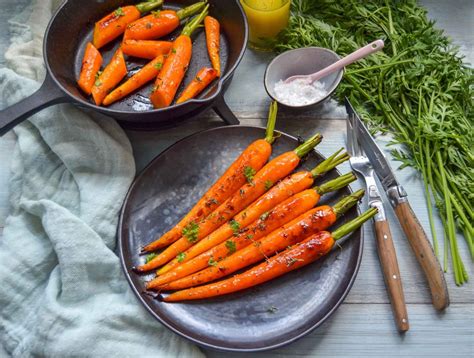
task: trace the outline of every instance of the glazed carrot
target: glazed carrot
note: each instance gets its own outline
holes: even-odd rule
[[[168,54],[172,46],[172,42],[168,41],[160,41],[138,40],[123,40],[121,47],[124,54],[129,56],[148,59],[154,59],[160,55],[164,55]]]
[[[191,247],[176,258],[165,266],[158,270],[157,274],[161,275],[179,265],[180,262],[185,262],[206,251],[232,237],[234,233],[232,226],[238,225],[241,230],[245,228],[256,220],[262,215],[280,203],[294,195],[310,187],[315,182],[313,181],[349,158],[346,152],[340,155],[341,149],[328,158],[311,171],[304,171],[292,174],[278,183],[261,197],[234,217],[232,221],[226,225],[222,225],[208,236]],[[320,190],[326,190],[326,186]]]
[[[189,84],[184,90],[181,95],[175,103],[178,104],[186,101],[193,98],[203,91],[217,76],[216,70],[212,68],[204,67],[197,74]]]
[[[150,62],[141,69],[124,83],[114,90],[107,95],[103,101],[103,105],[107,106],[117,101],[131,93],[141,87],[148,82],[153,80],[157,76],[161,69],[164,61],[164,55],[160,55]]]
[[[103,100],[112,89],[126,76],[127,72],[126,64],[120,47],[114,54],[109,64],[108,64],[95,82],[91,92],[94,100],[97,105],[101,105]]]
[[[160,38],[174,31],[180,24],[181,20],[196,14],[204,8],[206,2],[199,2],[177,11],[171,10],[167,10],[157,11],[149,15],[143,17],[129,24],[124,34],[124,40],[134,39],[137,40],[148,40]]]
[[[88,95],[90,95],[93,86],[96,79],[96,76],[99,71],[103,61],[102,57],[99,51],[89,42],[86,47],[84,55],[82,62],[82,66],[81,71],[78,82],[79,87]]]
[[[161,108],[169,106],[172,102],[181,83],[184,77],[191,59],[192,53],[192,46],[191,35],[200,25],[204,18],[207,14],[209,5],[206,5],[201,13],[190,21],[183,29],[180,36],[174,40],[172,48],[165,62],[162,70],[155,81],[155,85],[151,94],[150,99],[155,108]]]
[[[252,244],[241,249],[217,263],[215,258],[209,259],[207,268],[196,273],[164,285],[158,288],[161,290],[172,290],[181,289],[203,284],[220,278],[228,275],[240,269],[273,255],[277,252],[282,250],[301,241],[308,236],[320,231],[326,229],[336,222],[338,216],[338,212],[347,212],[348,208],[354,206],[363,194],[363,191],[353,194],[345,198],[338,203],[335,208],[325,205],[312,209],[299,216],[288,223],[273,231],[269,234],[257,240],[251,238]]]
[[[206,42],[209,56],[213,67],[217,72],[217,76],[220,77],[221,72],[220,65],[220,57],[219,53],[220,47],[220,25],[217,19],[210,16],[207,16],[204,21],[206,38]]]
[[[275,141],[274,130],[277,114],[277,105],[274,101],[270,107],[268,118],[266,134],[265,139],[259,139],[250,144],[232,164],[213,186],[206,192],[188,214],[181,219],[179,223],[161,237],[144,247],[141,252],[148,252],[165,247],[179,239],[182,235],[182,230],[192,222],[198,222],[202,220],[242,186],[246,182],[245,169],[250,168],[254,171],[260,170],[267,161],[271,154],[272,149],[271,144]]]
[[[125,32],[127,25],[140,18],[141,14],[152,10],[162,5],[163,1],[161,0],[145,2],[135,5],[120,7],[97,22],[96,22],[93,35],[93,44],[98,49],[118,37]]]
[[[183,229],[183,236],[150,261],[137,268],[138,272],[154,269],[165,264],[176,257],[180,253],[184,251],[225,223],[247,206],[257,199],[279,180],[285,177],[295,169],[299,163],[302,157],[312,150],[322,139],[321,134],[316,134],[293,151],[284,153],[272,160],[256,173],[249,167],[245,172],[248,183],[243,185],[237,192],[233,194],[212,213],[207,216],[203,221],[198,223],[193,222]],[[240,228],[235,227],[236,231]]]
[[[293,247],[291,247],[262,263],[252,268],[241,274],[236,275],[231,278],[218,282],[173,293],[164,299],[165,302],[171,302],[201,299],[219,296],[239,291],[247,288],[252,287],[273,279],[311,263],[328,254],[333,248],[336,242],[360,227],[363,223],[371,218],[377,213],[377,209],[372,208],[357,218],[342,226],[333,232],[322,231],[312,235]]]
[[[232,237],[194,258],[180,265],[147,283],[147,289],[159,289],[159,286],[189,275],[207,267],[210,262],[218,262],[237,251],[249,245],[259,239],[265,236],[314,207],[318,202],[322,194],[336,190],[348,184],[357,178],[351,173],[343,176],[311,189],[295,194],[266,213],[234,237]],[[333,209],[338,217],[344,214],[350,207],[336,205]],[[357,197],[361,197],[364,192],[360,192]],[[179,257],[184,259],[186,252]]]

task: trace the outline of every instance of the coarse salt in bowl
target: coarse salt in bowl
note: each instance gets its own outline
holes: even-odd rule
[[[343,69],[339,70],[327,76],[312,84],[308,84],[304,79],[298,79],[299,82],[293,84],[294,81],[285,85],[282,82],[289,77],[295,75],[308,75],[316,72],[338,61],[340,58],[336,53],[328,49],[316,47],[307,47],[284,52],[273,59],[267,67],[265,74],[264,81],[265,88],[270,97],[286,107],[297,109],[305,109],[319,104],[325,101],[333,94],[340,82],[343,75]]]

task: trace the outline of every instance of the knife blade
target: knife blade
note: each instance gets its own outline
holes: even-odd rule
[[[436,309],[442,310],[449,306],[449,296],[445,279],[441,266],[434,252],[430,242],[424,230],[413,211],[408,201],[408,197],[406,192],[397,180],[385,155],[376,143],[364,124],[346,96],[345,103],[347,113],[357,121],[358,137],[360,143],[371,163],[393,208],[405,234],[426,277],[430,288],[433,304]]]

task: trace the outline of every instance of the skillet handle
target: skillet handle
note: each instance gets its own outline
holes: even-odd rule
[[[39,89],[30,96],[11,106],[0,111],[0,137],[18,124],[42,109],[58,103],[70,102],[69,99],[55,83],[49,74],[47,73],[45,80]]]
[[[221,119],[228,125],[238,125],[241,123],[240,122],[228,106],[224,99],[223,95],[222,95],[215,99],[213,110],[221,117]]]

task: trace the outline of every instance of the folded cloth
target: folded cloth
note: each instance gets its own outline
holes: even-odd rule
[[[12,356],[81,357],[101,357],[152,356],[156,357],[201,356],[200,351],[156,322],[141,306],[133,295],[123,275],[115,249],[118,214],[129,186],[135,174],[135,165],[131,146],[125,134],[114,120],[103,117],[97,120],[72,105],[60,105],[42,111],[16,128],[17,144],[12,157],[10,189],[11,212],[7,219],[0,244],[0,339],[3,346]],[[3,106],[10,105],[31,94],[40,86],[38,81],[44,74],[41,53],[42,35],[54,7],[53,0],[35,0],[22,14],[28,14],[28,20],[10,24],[13,34],[11,46],[5,55],[9,68],[0,69],[0,91]]]

